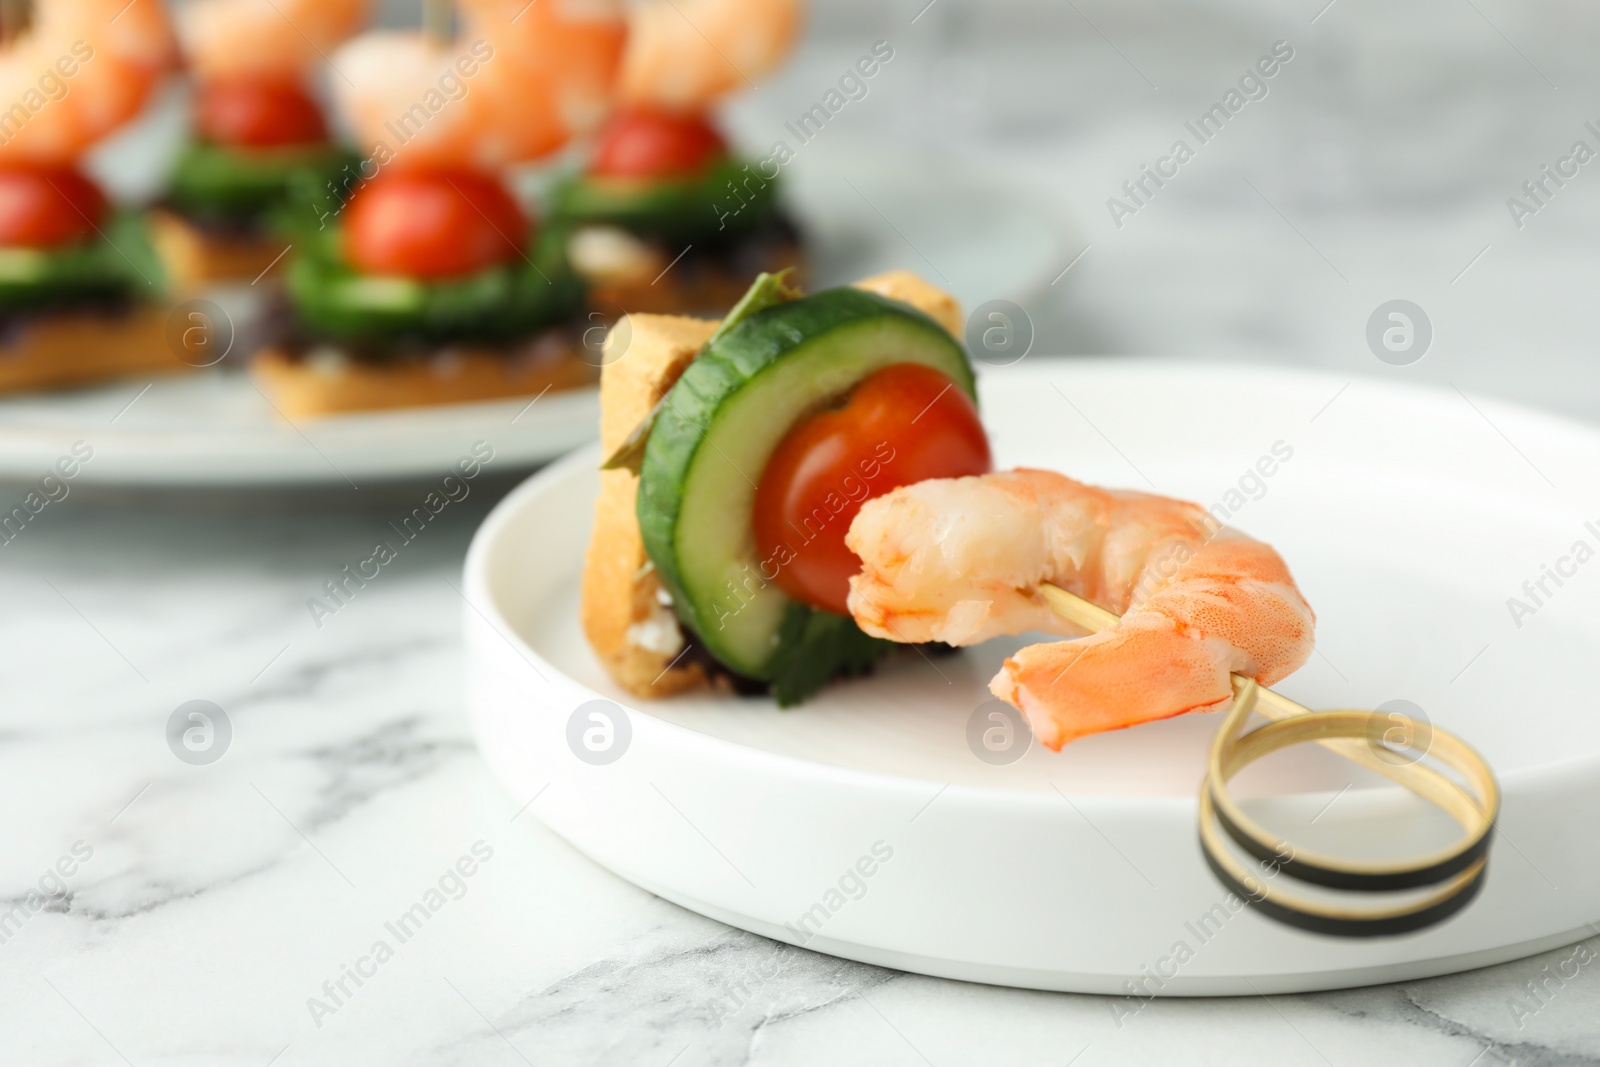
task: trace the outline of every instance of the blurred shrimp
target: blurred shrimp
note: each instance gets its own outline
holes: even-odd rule
[[[964,646],[998,635],[1037,630],[1077,638],[1027,646],[1008,659],[991,683],[993,693],[1023,711],[1040,741],[1054,750],[1080,736],[1225,705],[1231,698],[1231,672],[1271,685],[1304,664],[1312,652],[1314,616],[1274,549],[1217,523],[1196,504],[1140,493],[1097,489],[1052,472],[1023,469],[975,477],[931,480],[906,486],[864,504],[847,535],[847,544],[862,560],[863,572],[851,580],[850,608],[858,624],[869,634],[904,642],[942,641]],[[1123,616],[1118,627],[1090,636],[1053,613],[1037,592],[1048,581]]]
[[[726,93],[745,87],[778,64],[793,47],[801,22],[800,0],[644,0],[630,11],[630,34],[619,85],[619,98],[627,105],[650,105],[679,110],[704,110]]]
[[[0,165],[67,165],[75,162],[90,146],[137,114],[173,60],[172,34],[163,5],[157,0],[49,0],[34,5],[31,26],[0,49]]]
[[[332,81],[336,97],[359,142],[381,158],[384,145],[395,166],[410,168],[469,166],[490,170],[548,154],[604,117],[627,29],[616,0],[466,0],[460,6],[463,25],[457,40],[445,45],[420,32],[371,32],[348,42],[333,58],[344,78]]]
[[[295,78],[328,58],[326,54],[363,24],[370,13],[371,0],[192,0],[178,15],[178,34],[189,64],[201,78],[248,75]]]

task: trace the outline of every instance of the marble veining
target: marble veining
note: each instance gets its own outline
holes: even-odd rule
[[[453,582],[467,540],[487,501],[391,576],[393,604],[375,599],[320,635],[296,612],[265,614],[215,581],[185,586],[181,574],[253,561],[252,587],[299,591],[346,537],[379,517],[358,511],[265,518],[191,517],[183,534],[140,547],[141,568],[106,578],[79,608],[19,592],[63,565],[62,544],[78,548],[125,520],[88,502],[57,517],[63,539],[11,545],[0,583],[32,612],[0,619],[0,647],[51,652],[28,635],[103,631],[147,674],[142,682],[104,642],[76,644],[84,673],[114,679],[56,704],[58,724],[15,710],[0,749],[0,800],[11,844],[0,863],[0,913],[26,904],[42,873],[81,839],[95,852],[59,894],[0,942],[0,1046],[7,1062],[265,1065],[375,1063],[770,1064],[823,1063],[1229,1063],[1266,1058],[1292,1064],[1391,1062],[1399,1052],[1418,1064],[1593,1064],[1600,1061],[1600,966],[1587,965],[1538,1003],[1524,985],[1571,956],[1572,948],[1460,976],[1326,994],[1206,1001],[1154,1001],[1120,1024],[1108,1000],[954,983],[843,961],[731,929],[643,893],[580,857],[489,779],[473,749],[461,709]],[[165,747],[164,723],[174,704],[204,693],[233,717],[233,749],[211,767],[184,765]],[[476,843],[494,853],[425,927],[401,944],[386,927]],[[180,628],[162,639],[175,647],[207,645],[209,668],[189,677],[181,659],[139,658],[134,646],[143,604],[161,597]],[[382,939],[394,956],[319,1020],[306,1005]],[[200,603],[217,597],[255,625],[218,628]],[[274,558],[267,545],[282,540],[307,547]],[[291,647],[254,685],[250,682],[285,644]],[[1518,1020],[1511,1001],[1537,1006]]]
[[[655,898],[594,866],[501,792],[476,755],[462,709],[458,568],[487,493],[456,507],[345,608],[318,624],[304,606],[327,578],[381,533],[390,510],[349,501],[263,515],[211,504],[177,514],[97,505],[87,492],[63,501],[0,552],[0,821],[0,1062],[34,1065],[592,1064],[601,1066],[982,1064],[1587,1065],[1600,1064],[1600,961],[1572,967],[1573,947],[1458,976],[1325,994],[1152,1002],[1120,1021],[1110,1000],[955,983],[842,961],[733,930]],[[1138,351],[1294,361],[1361,374],[1390,373],[1366,351],[1361,325],[1380,300],[1407,295],[1435,315],[1438,349],[1412,375],[1600,418],[1590,295],[1599,281],[1592,239],[1600,202],[1582,181],[1516,231],[1502,201],[1582,124],[1593,66],[1576,9],[1382,11],[1347,0],[1324,13],[1244,3],[1174,8],[1194,32],[1180,41],[1139,26],[1141,8],[1090,7],[1106,38],[1073,24],[1061,39],[1003,42],[975,32],[973,50],[956,50],[944,2],[913,27],[899,4],[867,35],[893,37],[900,56],[836,134],[952,147],[1050,190],[1094,249],[1027,306],[1039,329],[1038,352]],[[1266,97],[1119,231],[1104,213],[1104,199],[1247,61],[1283,37],[1301,52]],[[818,46],[736,111],[740,132],[758,143],[860,49],[855,39]],[[233,726],[229,752],[208,767],[180,762],[165,741],[168,715],[191,699],[214,700]],[[395,918],[433,891],[447,903],[403,941],[389,930]],[[76,848],[93,850],[56,893],[40,885]],[[389,952],[361,984],[341,978],[381,942]],[[440,881],[473,848],[491,854],[468,879]],[[1482,23],[1492,17],[1525,56]]]

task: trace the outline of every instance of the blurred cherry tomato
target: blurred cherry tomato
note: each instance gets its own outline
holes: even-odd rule
[[[435,279],[469,274],[519,256],[531,222],[499,180],[472,170],[383,173],[356,191],[344,211],[345,255],[356,269],[365,273]]]
[[[620,113],[611,118],[598,134],[595,156],[589,168],[591,176],[618,178],[692,177],[703,172],[709,163],[728,152],[722,137],[703,115],[675,113],[652,109],[640,109]]]
[[[0,246],[17,247],[52,248],[91,236],[103,221],[109,209],[107,199],[96,185],[73,168],[0,168]]]
[[[328,132],[322,109],[301,84],[282,78],[251,76],[209,80],[199,87],[195,104],[195,122],[200,135],[210,141],[233,147],[260,148],[326,143]]]

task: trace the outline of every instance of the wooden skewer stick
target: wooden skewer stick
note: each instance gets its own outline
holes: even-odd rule
[[[453,11],[451,0],[423,0],[423,27],[429,39],[437,46],[443,47],[449,44],[453,38]]]
[[[1113,628],[1121,621],[1119,616],[1055,585],[1045,584],[1040,587],[1041,595],[1057,614],[1093,633]],[[1381,757],[1374,745],[1351,739],[1329,739],[1318,742],[1342,756],[1402,784],[1406,776],[1403,767]],[[1264,717],[1274,721],[1311,713],[1311,709],[1262,686],[1258,692],[1254,709]],[[1234,693],[1237,698],[1251,679],[1235,673],[1231,678]]]

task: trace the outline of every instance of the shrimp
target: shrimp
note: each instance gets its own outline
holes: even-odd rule
[[[868,634],[903,642],[941,641],[966,646],[994,636],[1036,630],[1077,639],[1028,645],[1006,661],[989,686],[995,695],[1022,710],[1039,740],[1054,751],[1077,737],[1195,711],[1222,708],[1232,697],[1230,674],[1240,673],[1268,686],[1298,669],[1311,655],[1315,620],[1282,559],[1270,546],[1222,526],[1196,504],[1141,493],[1097,489],[1052,472],[1022,469],[973,477],[930,480],[902,487],[863,505],[845,540],[863,562],[863,573],[851,579],[850,610]],[[1048,581],[1123,616],[1119,626],[1090,636],[1054,613],[1036,591]]]
[[[296,78],[327,58],[325,53],[356,30],[367,19],[372,0],[194,0],[178,14],[178,34],[190,65],[201,79],[244,74]]]
[[[344,77],[332,81],[338,101],[356,136],[380,163],[409,168],[464,166],[492,169],[546,155],[600,122],[608,107],[627,31],[617,0],[541,0],[531,5],[515,0],[468,0],[461,4],[462,31],[457,41],[445,46],[418,32],[369,33],[351,40],[332,59]]]
[[[749,84],[778,64],[792,48],[801,26],[800,0],[646,0],[631,11],[629,40],[619,84],[619,98],[628,105],[650,105],[679,110],[700,110],[708,107],[719,97]]]
[[[34,6],[31,26],[0,51],[0,165],[71,165],[96,142],[137,114],[173,60],[172,35],[163,5],[154,0],[50,0]]]

